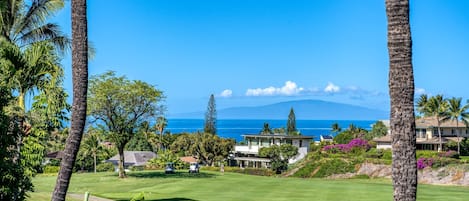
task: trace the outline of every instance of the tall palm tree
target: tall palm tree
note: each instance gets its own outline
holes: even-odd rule
[[[93,158],[94,166],[94,173],[96,173],[97,157],[98,152],[102,151],[104,149],[103,148],[100,143],[99,133],[95,132],[90,132],[84,139],[83,141],[82,148],[84,152],[83,154],[86,156],[90,156],[90,154]]]
[[[167,119],[165,117],[161,116],[157,118],[157,122],[156,122],[155,126],[159,133],[159,141],[160,147],[159,145],[159,150],[162,150],[163,148],[163,138],[162,140],[163,132],[164,130],[167,125]]]
[[[0,8],[2,11],[0,14],[0,37],[5,39],[10,42],[17,45],[21,48],[26,47],[36,42],[47,41],[54,45],[59,51],[63,52],[67,50],[70,43],[70,41],[60,30],[60,28],[57,24],[48,22],[46,21],[64,7],[64,0],[33,0],[29,1],[21,0],[4,0]]]
[[[332,132],[336,133],[341,131],[343,129],[341,129],[339,124],[336,122],[337,123],[333,123],[331,126],[332,130]]]
[[[464,118],[465,116],[469,116],[469,112],[466,111],[469,109],[469,104],[464,105],[464,106],[461,104],[462,98],[456,98],[454,97],[448,100],[449,106],[448,111],[449,119],[452,121],[456,121],[457,132],[458,150],[458,154],[460,154],[460,132],[458,123],[460,119],[467,125],[468,125],[468,119]]]
[[[425,109],[428,102],[428,98],[427,94],[421,94],[421,95],[418,100],[417,103],[417,111],[418,111],[420,115],[424,115],[425,113]]]
[[[427,116],[431,116],[435,118],[437,122],[437,126],[439,139],[439,146],[438,151],[441,151],[443,147],[441,133],[441,124],[449,119],[448,110],[448,102],[444,99],[443,95],[438,95],[431,97],[428,101],[424,110],[426,115]]]
[[[64,201],[65,199],[72,173],[73,168],[77,154],[78,153],[86,119],[87,103],[88,75],[88,42],[86,0],[71,0],[72,16],[72,64],[73,86],[73,94],[72,113],[70,133],[65,146],[64,155],[61,162],[61,167],[58,175],[56,185],[52,197],[52,201]]]
[[[392,165],[392,176],[394,192],[394,201],[416,201],[417,183],[416,146],[414,103],[414,79],[412,61],[412,43],[409,18],[409,0],[385,0],[387,20],[387,32],[389,63],[389,90],[391,102],[390,113],[390,120],[393,158]]]

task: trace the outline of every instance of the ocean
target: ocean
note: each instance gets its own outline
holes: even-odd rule
[[[241,135],[246,134],[258,134],[262,129],[265,122],[269,123],[271,129],[284,127],[285,129],[287,120],[232,120],[234,119],[226,120],[218,120],[217,122],[217,133],[220,137],[229,138],[234,138],[238,142],[242,141],[243,139]],[[319,140],[320,135],[336,135],[331,130],[331,124],[338,123],[341,128],[344,129],[348,128],[350,124],[354,124],[356,126],[370,131],[372,126],[377,121],[366,120],[368,121],[360,120],[296,120],[297,129],[300,131],[302,135],[313,136],[315,140]],[[172,133],[190,132],[203,131],[204,123],[204,119],[168,119],[166,130]]]

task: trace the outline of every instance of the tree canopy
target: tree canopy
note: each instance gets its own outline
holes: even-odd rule
[[[213,94],[211,94],[208,104],[207,109],[205,116],[205,119],[204,132],[209,133],[216,134],[216,125],[217,115],[216,108],[215,99]]]
[[[123,153],[125,145],[131,140],[141,123],[162,113],[162,108],[161,101],[164,99],[163,92],[145,82],[137,80],[132,81],[123,76],[117,77],[114,72],[110,71],[103,74],[91,77],[88,94],[88,113],[91,121],[96,124],[101,125],[105,128],[108,134],[108,139],[114,143],[118,150],[120,156],[119,173],[119,177],[125,177],[123,162]]]

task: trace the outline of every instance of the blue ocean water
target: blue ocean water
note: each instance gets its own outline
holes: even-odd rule
[[[243,139],[241,135],[246,134],[258,134],[262,129],[265,122],[269,123],[271,128],[277,128],[286,127],[286,120],[232,120],[234,119],[226,120],[219,120],[217,122],[217,134],[222,137],[229,138],[234,138],[238,142],[242,141]],[[319,140],[319,135],[334,135],[336,134],[331,132],[331,124],[338,123],[341,128],[345,129],[351,124],[364,129],[370,130],[372,126],[376,121],[350,120],[296,120],[297,129],[304,135],[309,136],[313,136],[315,140]],[[203,131],[204,121],[203,119],[168,119],[168,124],[166,129],[172,133],[190,132]]]

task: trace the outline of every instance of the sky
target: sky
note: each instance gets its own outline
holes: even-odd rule
[[[166,97],[167,114],[173,114],[206,110],[210,94],[215,94],[217,109],[242,106],[255,106],[294,100],[315,99],[356,105],[389,111],[388,78],[387,25],[384,0],[197,0],[99,0],[88,2],[88,23],[89,39],[96,49],[96,57],[88,63],[91,76],[111,70],[132,80],[142,80],[163,91]],[[462,97],[464,101],[469,99],[468,79],[469,73],[469,0],[410,0],[411,29],[413,44],[413,62],[416,92],[416,96],[425,93],[429,95],[442,94],[447,97]],[[51,20],[60,24],[64,32],[71,37],[70,1],[66,1],[66,7]],[[72,95],[71,58],[68,54],[61,62],[66,71],[65,88]]]

